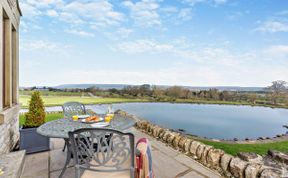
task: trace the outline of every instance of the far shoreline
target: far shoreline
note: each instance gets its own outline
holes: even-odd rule
[[[120,101],[115,101],[109,102],[111,101],[105,102],[83,102],[83,104],[88,105],[95,105],[110,104],[114,104],[133,103],[161,103],[180,104],[197,104],[210,105],[214,105],[241,106],[261,107],[264,107],[274,109],[288,109],[288,106],[284,106],[278,105],[277,106],[265,104],[252,104],[243,102],[239,102],[221,101],[205,101],[195,100],[197,101],[190,100],[186,101],[180,100],[172,102],[170,101],[158,101],[142,99],[138,99],[120,98],[126,100],[127,99],[126,101]],[[45,104],[44,102],[44,106],[47,107],[51,107],[62,106],[62,104]],[[21,104],[21,109],[28,109],[28,106],[22,106]],[[76,101],[78,100],[74,100],[72,101]]]

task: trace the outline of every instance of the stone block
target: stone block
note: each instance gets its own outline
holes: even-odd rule
[[[173,145],[173,140],[177,137],[175,136],[179,136],[179,133],[173,132],[171,132],[168,137],[167,139],[167,143],[171,145]]]
[[[155,128],[154,126],[153,132],[153,136],[156,138],[158,138],[160,134],[163,130],[164,129],[158,126],[156,126]]]
[[[268,153],[268,155],[272,157],[272,159],[281,163],[287,164],[288,166],[288,154],[283,153],[279,151],[269,150]]]
[[[185,148],[185,143],[187,139],[187,137],[185,136],[181,136],[181,137],[178,143],[178,146],[183,152]]]
[[[173,141],[173,147],[177,149],[178,149],[178,145],[182,136],[180,135],[176,135]]]
[[[147,126],[149,122],[144,120],[141,120],[137,122],[136,127],[143,130],[146,130]]]
[[[238,157],[243,160],[251,163],[261,163],[263,160],[262,156],[259,155],[255,153],[249,152],[241,152],[237,154]]]
[[[197,154],[197,150],[199,146],[199,145],[203,145],[199,142],[197,141],[192,141],[190,147],[189,151],[192,155],[196,155]]]
[[[168,129],[162,129],[164,130],[160,130],[162,131],[160,132],[158,137],[162,139],[165,133]]]
[[[205,145],[203,152],[201,156],[201,160],[200,161],[205,165],[207,165],[207,159],[209,151],[214,147],[207,145]]]
[[[227,177],[232,177],[232,173],[231,175],[229,168],[229,165],[233,157],[234,156],[225,153],[221,156],[220,161],[221,172],[219,169],[219,171],[224,175]]]
[[[224,151],[219,149],[211,149],[208,154],[207,156],[207,160],[208,166],[214,169],[219,169],[220,167],[220,160],[222,155],[224,155]]]
[[[260,164],[252,164],[254,163],[250,164],[246,167],[245,172],[245,178],[258,178],[259,174],[260,174],[260,170],[261,166]]]
[[[152,131],[152,128],[155,126],[153,124],[149,123],[147,125],[146,132],[151,135]]]
[[[260,178],[284,178],[280,175],[282,174],[281,171],[274,169],[264,169],[261,173]]]
[[[197,148],[196,153],[196,155],[198,159],[201,159],[201,157],[204,151],[206,145],[205,145],[201,143],[200,143]],[[191,151],[192,147],[193,141],[190,148]]]
[[[247,165],[247,162],[244,161],[239,158],[232,158],[232,159],[229,165],[229,169],[231,173],[234,177],[240,178],[244,178],[245,173],[245,169]]]
[[[190,152],[190,148],[192,141],[191,139],[187,138],[187,139],[184,144],[184,151],[186,152]]]

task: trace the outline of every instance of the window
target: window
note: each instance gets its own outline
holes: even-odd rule
[[[13,26],[12,29],[12,104],[17,104],[18,102],[18,62],[17,58],[18,60],[17,54],[18,56],[17,50],[18,52],[17,45],[18,47],[17,42],[18,44],[17,39],[18,37],[16,29]]]
[[[11,106],[11,68],[12,70],[11,61],[11,26],[10,21],[7,15],[3,9],[3,108],[6,108]]]

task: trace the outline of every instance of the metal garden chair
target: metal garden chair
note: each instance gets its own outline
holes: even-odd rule
[[[72,118],[73,115],[83,115],[87,114],[87,111],[84,104],[81,104],[83,103],[72,101],[74,102],[68,102],[64,103],[62,107],[64,115],[64,118]],[[66,142],[62,150],[64,152],[67,145],[66,146]]]
[[[115,130],[111,129],[97,128],[87,128],[85,129],[80,129],[73,132],[69,132],[69,141],[71,145],[75,167],[75,177],[80,178],[81,171],[83,171],[82,177],[109,177],[121,177],[126,176],[134,178],[134,160],[135,151],[134,148],[134,135],[131,133],[125,133]],[[107,135],[110,135],[109,139],[107,139]]]
[[[84,104],[77,102],[68,102],[64,103],[62,107],[64,115],[64,118],[70,118],[74,115],[83,115],[87,114],[87,112]]]

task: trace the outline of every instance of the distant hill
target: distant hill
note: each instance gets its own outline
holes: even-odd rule
[[[64,85],[59,85],[54,87],[54,88],[61,89],[65,89],[65,88],[69,89],[76,88],[83,89],[91,87],[94,87],[102,89],[111,89],[113,88],[118,89],[122,89],[127,86],[131,86],[130,85],[122,84],[62,84]]]
[[[111,88],[119,89],[123,89],[124,87],[131,86],[131,85],[125,84],[65,84],[57,86],[53,87],[55,88],[60,89],[65,89],[65,88],[69,89],[76,88],[83,89],[91,87],[94,87],[102,89],[113,89]],[[248,87],[230,86],[213,86],[209,87],[193,86],[181,86],[183,87],[192,90],[208,90],[212,88],[215,88],[221,91],[259,91],[263,91],[266,89],[263,87]],[[166,85],[156,85],[161,88],[167,88],[172,86]],[[140,86],[138,85],[133,85],[134,86]]]

